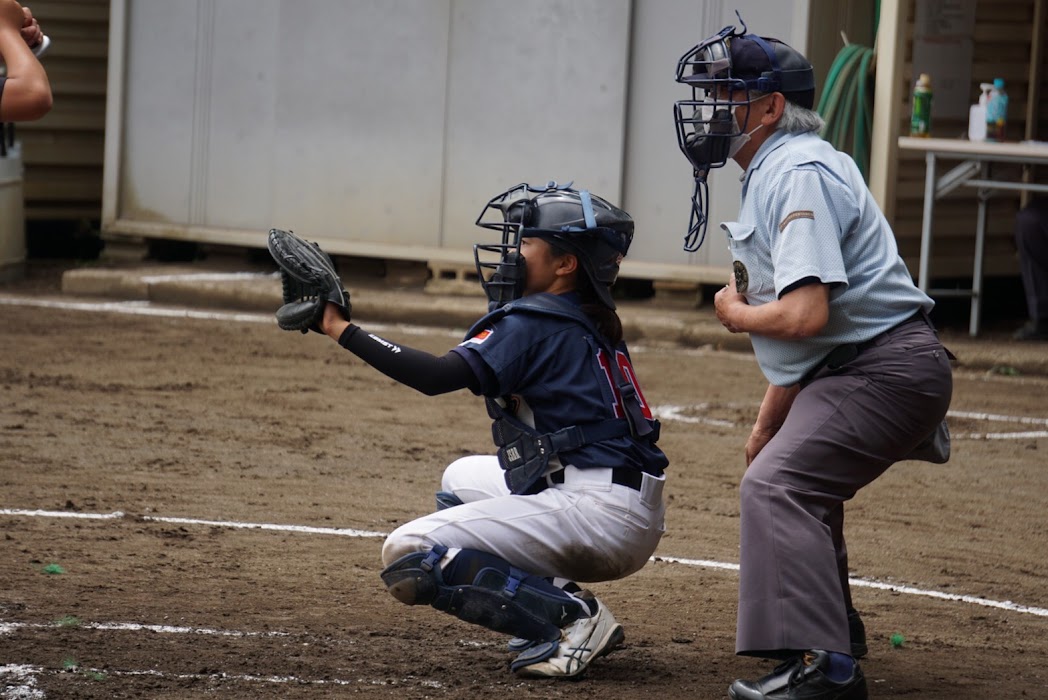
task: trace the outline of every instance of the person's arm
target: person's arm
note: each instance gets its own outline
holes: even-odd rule
[[[728,284],[715,294],[715,308],[717,317],[726,328],[733,333],[744,332],[758,334],[768,337],[789,340],[816,336],[826,325],[829,318],[829,301],[830,287],[813,278],[812,282],[795,288],[782,295],[779,299],[757,306],[749,306],[744,295],[736,291],[733,275]]]
[[[0,107],[0,121],[31,121],[44,116],[50,111],[53,99],[47,75],[27,43],[35,35],[33,31],[34,21],[15,0],[0,0],[0,56],[8,69]],[[23,29],[29,30],[24,35]]]
[[[799,384],[789,387],[769,385],[760,407],[757,419],[752,429],[745,448],[746,463],[748,467],[763,448],[779,430],[785,421],[793,402],[800,390]]]
[[[365,331],[344,319],[337,305],[330,303],[326,306],[321,329],[342,346],[390,378],[430,396],[468,388],[476,394],[479,390],[481,383],[465,358],[453,350],[441,357],[388,341]]]

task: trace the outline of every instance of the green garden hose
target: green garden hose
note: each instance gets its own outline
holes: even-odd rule
[[[864,178],[868,179],[872,130],[873,97],[870,76],[871,61],[874,57],[874,49],[849,42],[840,51],[831,65],[819,103],[816,109],[826,123],[820,135],[838,149],[851,154]],[[874,3],[874,26],[875,32],[879,20],[880,0]]]
[[[870,89],[869,69],[874,49],[850,42],[839,52],[830,69],[817,109],[827,124],[820,134],[837,149],[851,154],[864,178],[868,177],[872,120],[872,97]]]

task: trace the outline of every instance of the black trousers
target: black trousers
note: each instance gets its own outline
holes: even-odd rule
[[[1048,197],[1034,200],[1017,213],[1014,232],[1018,253],[1029,318],[1042,324],[1048,324]]]

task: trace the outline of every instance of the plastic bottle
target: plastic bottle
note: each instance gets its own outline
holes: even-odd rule
[[[1008,99],[1003,78],[996,78],[993,83],[993,88],[988,99],[986,115],[987,141],[1005,141]]]
[[[970,107],[970,112],[968,136],[970,141],[977,142],[985,141],[987,136],[987,128],[986,113],[989,97],[993,87],[992,83],[981,83],[980,86],[981,93],[979,97],[978,103]]]
[[[911,136],[924,137],[930,137],[932,91],[931,80],[929,74],[921,73],[915,85],[912,97]]]

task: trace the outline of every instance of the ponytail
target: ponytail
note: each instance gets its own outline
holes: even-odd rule
[[[600,301],[594,288],[593,283],[583,267],[580,259],[576,277],[576,292],[580,298],[580,307],[584,314],[589,317],[596,327],[607,340],[612,347],[616,347],[623,341],[623,330],[621,321],[615,310],[606,306]],[[554,257],[558,257],[568,254],[578,255],[555,242],[547,239]]]
[[[623,339],[623,330],[621,321],[615,310],[609,308],[599,301],[591,283],[587,275],[583,273],[579,276],[576,290],[580,297],[581,303],[581,310],[593,321],[597,328],[605,337],[613,347],[617,347]]]

